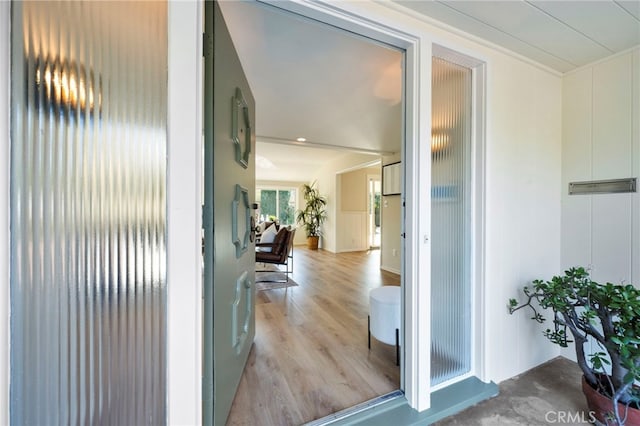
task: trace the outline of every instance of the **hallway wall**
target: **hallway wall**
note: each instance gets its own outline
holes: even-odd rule
[[[402,239],[401,235],[402,229],[402,195],[390,195],[388,196],[382,196],[381,205],[381,227],[382,231],[381,236],[381,269],[400,274],[402,269],[401,262],[401,249]],[[400,161],[401,157],[399,153],[391,156],[383,156],[382,165],[392,164]]]
[[[339,197],[337,177],[339,173],[379,160],[379,156],[369,154],[345,153],[345,155],[317,170],[315,179],[321,195],[327,197],[327,219],[324,224],[322,230],[322,236],[320,240],[320,247],[334,253],[338,251],[339,213]]]
[[[337,175],[337,185],[339,196],[338,204],[336,236],[336,251],[339,252],[368,250],[368,223],[369,219],[368,210],[368,183],[367,179],[368,175],[380,175],[380,165],[342,173]]]

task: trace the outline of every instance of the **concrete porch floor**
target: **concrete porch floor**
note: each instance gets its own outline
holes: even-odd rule
[[[498,396],[480,403],[457,414],[439,421],[434,425],[441,426],[461,425],[468,426],[523,425],[529,426],[555,424],[587,425],[589,418],[588,409],[581,388],[581,371],[576,363],[563,357],[558,357],[518,376],[500,383],[500,392]]]

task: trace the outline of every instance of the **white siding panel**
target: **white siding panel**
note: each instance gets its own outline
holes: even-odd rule
[[[562,247],[563,245],[561,265],[563,271],[573,266],[582,266],[587,267],[591,265],[592,261],[592,255],[591,251],[592,243],[591,225],[592,219],[591,206],[592,200],[592,196],[569,196],[563,193],[562,220]]]
[[[591,196],[568,196],[568,182],[590,180],[592,176],[592,82],[592,70],[589,68],[565,77],[563,84],[563,107],[562,186],[561,190],[562,204],[562,218],[561,227],[562,239],[561,266],[563,270],[573,266],[587,266],[591,264]]]
[[[593,179],[603,179],[629,177],[632,171],[632,117],[631,104],[632,100],[631,81],[631,55],[623,55],[597,65],[593,69]]]
[[[546,342],[538,324],[530,320],[528,315],[509,315],[504,309],[504,303],[511,297],[521,297],[521,287],[531,284],[532,279],[550,277],[560,270],[560,206],[562,111],[560,80],[505,61],[488,67],[487,97],[486,256],[487,343],[488,377],[499,382],[558,355],[559,350]]]
[[[631,235],[630,231],[632,221],[631,216],[632,194],[601,194],[593,196],[593,222],[592,226],[593,232],[592,248],[593,252],[593,265],[592,278],[596,281],[619,283],[623,281],[630,282],[631,278]]]
[[[567,184],[572,181],[640,176],[640,48],[624,55],[613,57],[606,61],[563,77],[563,137],[562,254],[562,268],[578,264],[593,267],[592,276],[596,281],[631,282],[637,285],[640,277],[640,194],[600,194],[588,196],[567,196]],[[593,130],[590,138],[589,131],[591,125]]]
[[[640,287],[640,194],[601,194],[586,196],[567,196],[568,181],[631,177],[640,177],[640,48],[628,53],[568,75],[563,78],[563,138],[562,253],[562,269],[575,265],[591,266],[593,279],[600,282],[631,282]],[[573,347],[561,352],[573,358]]]
[[[563,87],[563,107],[562,111],[563,125],[563,144],[562,148],[563,166],[562,170],[563,182],[562,194],[566,195],[568,183],[572,181],[590,180],[592,176],[592,152],[591,148],[592,134],[592,114],[593,110],[592,103],[592,70],[589,68],[565,77]]]

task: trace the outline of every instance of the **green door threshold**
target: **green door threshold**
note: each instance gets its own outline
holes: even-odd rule
[[[498,395],[499,387],[493,382],[485,383],[473,376],[432,393],[431,399],[431,408],[420,413],[410,407],[402,392],[396,391],[342,412],[336,413],[332,416],[309,423],[311,425],[351,425],[382,426],[395,425],[399,426],[420,425],[428,425],[459,412],[480,402]]]

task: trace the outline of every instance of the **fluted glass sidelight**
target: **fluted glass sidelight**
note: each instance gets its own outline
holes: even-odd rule
[[[470,371],[471,351],[471,295],[470,272],[471,224],[471,87],[471,70],[434,56],[432,70],[432,185],[431,202],[432,206],[431,241],[431,333],[432,337],[431,358],[431,384],[436,385]]]
[[[28,1],[12,4],[11,159],[11,313],[10,420],[15,425],[100,424],[126,425],[161,424],[166,423],[166,244],[167,8],[166,2],[49,2]]]

